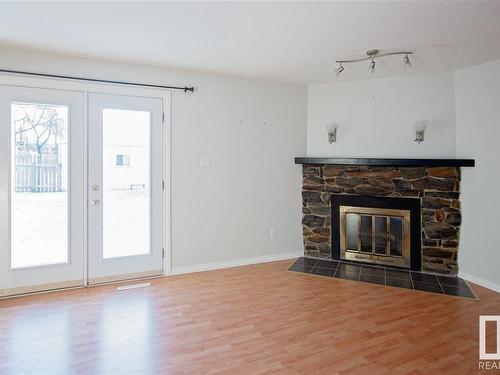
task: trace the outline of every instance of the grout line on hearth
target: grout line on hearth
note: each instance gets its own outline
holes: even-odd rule
[[[438,277],[436,277],[437,280],[441,290],[443,293],[443,294],[447,294],[444,292],[444,290]]]

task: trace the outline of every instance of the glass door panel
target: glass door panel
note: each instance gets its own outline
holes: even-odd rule
[[[147,111],[136,111],[105,108],[103,113],[103,259],[127,256],[150,254],[150,184],[150,156],[151,152],[150,141],[151,113]]]
[[[98,94],[89,94],[90,158],[89,173],[90,184],[89,197],[91,201],[89,208],[89,282],[94,284],[108,281],[163,274],[162,250],[163,246],[163,136],[162,117],[163,103],[162,99]]]
[[[83,92],[68,91],[0,85],[0,296],[72,286],[84,285],[84,253],[85,191],[84,187],[85,173],[85,131],[83,111]]]
[[[403,250],[403,218],[399,217],[390,217],[390,254],[396,256],[402,256]]]
[[[372,253],[372,216],[364,215],[360,215],[360,231],[359,235],[360,239],[360,251]]]
[[[348,213],[345,215],[346,223],[345,221],[346,231],[346,237],[347,239],[346,244],[347,249],[352,250],[358,251],[359,237],[359,214],[352,213]]]
[[[41,103],[26,103],[12,102],[11,107],[11,134],[13,154],[11,158],[12,183],[11,190],[11,269],[62,263],[67,263],[69,259],[68,244],[68,183],[67,179],[68,169],[68,107]]]
[[[375,224],[375,254],[386,254],[387,246],[387,217],[383,216],[374,216]]]

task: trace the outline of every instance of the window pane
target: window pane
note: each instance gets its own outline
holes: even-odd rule
[[[11,267],[15,268],[62,263],[68,263],[68,147],[67,143],[68,123],[68,107],[55,105],[36,103],[11,103],[12,139],[11,176]]]
[[[119,154],[116,157],[116,165],[119,166],[123,166],[123,155]]]
[[[150,253],[150,113],[145,111],[135,111],[112,109],[103,109],[103,258],[110,258],[146,254]],[[131,165],[130,159],[134,161]]]

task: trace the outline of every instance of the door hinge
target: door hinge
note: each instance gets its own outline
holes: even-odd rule
[[[164,260],[165,256],[165,250],[166,249],[162,248],[162,257]]]
[[[165,182],[166,181],[162,180],[162,190],[165,190]]]
[[[165,113],[162,113],[162,122],[165,123]]]

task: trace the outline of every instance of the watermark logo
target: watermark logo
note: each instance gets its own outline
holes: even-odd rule
[[[500,367],[500,358],[500,315],[480,315],[479,320],[479,357],[480,361],[479,364],[479,369],[485,369],[498,370]],[[486,322],[494,322],[496,325],[496,348],[494,352],[487,352],[486,344]]]

